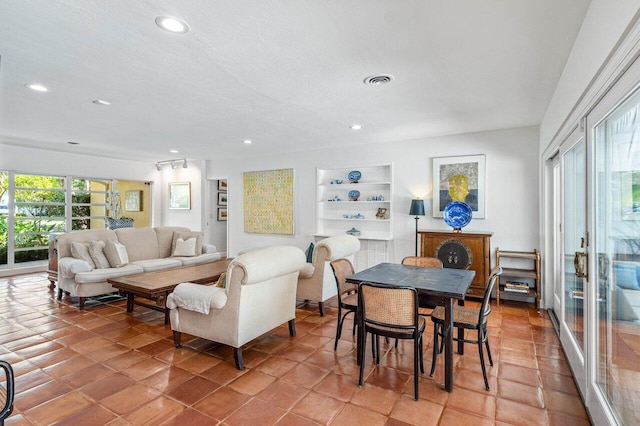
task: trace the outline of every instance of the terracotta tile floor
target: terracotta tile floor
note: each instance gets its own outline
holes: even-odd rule
[[[503,305],[495,308],[490,318],[490,341],[495,365],[489,368],[491,391],[485,391],[476,348],[466,344],[464,356],[455,355],[455,391],[449,394],[443,390],[443,359],[439,357],[435,377],[420,376],[420,401],[413,401],[412,342],[401,342],[398,349],[383,344],[381,365],[373,367],[369,350],[364,387],[357,386],[358,369],[355,364],[352,319],[348,319],[337,352],[332,351],[337,311],[333,302],[328,304],[325,317],[319,317],[315,304],[298,308],[296,321],[297,337],[291,339],[285,325],[250,343],[244,350],[246,369],[240,372],[234,368],[232,350],[202,339],[183,337],[183,349],[173,348],[170,326],[164,326],[162,314],[137,306],[133,315],[125,312],[125,301],[112,297],[90,302],[84,311],[77,310],[77,300],[56,301],[43,273],[0,279],[0,358],[11,362],[16,372],[17,394],[14,411],[5,424],[47,424],[92,425],[104,424],[229,425],[402,425],[521,424],[544,425],[585,425],[589,423],[547,313],[538,314],[530,305]],[[432,329],[430,320],[425,336],[425,371],[430,371]]]

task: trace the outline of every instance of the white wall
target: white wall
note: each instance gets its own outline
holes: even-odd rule
[[[203,178],[204,174],[203,169],[204,161],[188,161],[188,168],[184,169],[180,163],[175,170],[168,165],[164,165],[161,172],[156,172],[160,177],[159,181],[160,191],[160,201],[161,221],[156,222],[163,226],[183,226],[195,231],[201,231],[205,229],[203,222],[204,214],[203,215],[204,202],[208,198],[205,193],[206,189],[206,185]],[[173,182],[191,182],[191,208],[188,210],[169,210],[169,183]]]
[[[616,45],[627,30],[630,24],[636,20],[639,9],[638,0],[592,0],[579,33],[577,37],[553,96],[540,126],[540,153],[550,144],[564,122],[576,107],[583,95],[590,87],[594,79]]]
[[[307,152],[219,161],[211,160],[206,163],[209,177],[228,176],[229,199],[228,248],[230,257],[245,249],[276,244],[289,244],[304,248],[312,241],[315,230],[315,208],[316,168],[347,167],[394,162],[394,207],[396,211],[392,212],[394,235],[391,251],[391,260],[396,262],[413,253],[415,221],[408,213],[411,199],[417,196],[425,197],[427,212],[431,207],[432,157],[487,154],[486,197],[486,219],[474,219],[465,230],[493,231],[492,251],[498,246],[505,249],[526,250],[538,249],[538,176],[537,157],[539,136],[537,127],[529,127],[399,142],[352,147],[345,147]],[[246,234],[243,230],[243,172],[294,167],[295,171],[295,236],[286,236]],[[420,229],[451,229],[439,218],[431,218],[429,214],[420,220]]]

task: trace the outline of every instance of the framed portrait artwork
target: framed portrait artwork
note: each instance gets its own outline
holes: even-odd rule
[[[443,217],[443,212],[446,205],[453,201],[463,201],[471,207],[473,219],[485,218],[485,177],[486,155],[473,155],[471,156],[461,156],[433,158],[433,217]]]
[[[190,210],[190,182],[174,182],[169,184],[169,210]]]
[[[218,192],[218,200],[217,204],[220,206],[227,206],[227,192]]]
[[[225,180],[218,180],[218,190],[226,191],[227,189],[227,181]]]
[[[217,211],[217,220],[220,221],[227,221],[227,208],[218,208]]]

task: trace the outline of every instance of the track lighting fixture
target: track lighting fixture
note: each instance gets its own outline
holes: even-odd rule
[[[188,168],[188,163],[186,158],[182,159],[178,159],[164,160],[156,162],[156,168],[159,172],[160,171],[162,170],[162,166],[167,164],[171,166],[172,169],[176,169],[181,162],[182,164],[182,168]]]

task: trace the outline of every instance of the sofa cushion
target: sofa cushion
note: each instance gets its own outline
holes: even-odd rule
[[[93,270],[96,266],[89,252],[89,248],[90,244],[89,242],[83,242],[71,241],[71,254],[74,258],[82,260],[88,263]]]
[[[195,265],[199,264],[212,262],[218,260],[222,257],[219,253],[208,253],[197,256],[191,257],[174,257],[171,259],[179,260],[183,266]]]
[[[129,262],[128,254],[124,245],[118,242],[110,241],[110,240],[106,242],[104,252],[111,267],[119,268],[128,264]]]
[[[126,247],[130,262],[141,260],[155,259],[160,258],[158,238],[157,239],[156,232],[151,228],[121,228],[115,230],[119,242]]]
[[[179,232],[174,232],[173,237],[171,251],[173,257],[178,239],[182,238],[185,242],[186,241],[191,238],[196,238],[195,249],[195,255],[199,255],[202,254],[203,250],[202,234],[200,232],[190,231],[177,231]]]
[[[196,255],[196,237],[192,237],[185,240],[181,237],[179,237],[176,242],[172,255],[173,256],[192,257]]]
[[[174,232],[187,232],[191,230],[187,227],[169,226],[161,226],[153,228],[157,236],[159,247],[159,257],[163,258],[170,257],[172,252],[172,248],[173,238]]]
[[[104,253],[105,243],[104,241],[100,241],[92,240],[89,245],[89,253],[97,269],[103,269],[111,267],[110,263]]]
[[[638,272],[640,268],[638,268],[639,264],[635,262],[617,261],[613,265],[614,276],[616,285],[620,288],[634,290],[640,290],[640,286],[638,282]]]
[[[142,267],[145,272],[149,272],[161,270],[182,266],[182,263],[178,260],[174,258],[159,258],[155,259],[139,260],[131,263],[131,264]]]
[[[143,271],[142,267],[130,264],[119,268],[95,269],[89,272],[82,272],[75,274],[75,282],[79,284],[99,283],[105,281],[110,278],[115,278],[140,273],[144,272]]]

